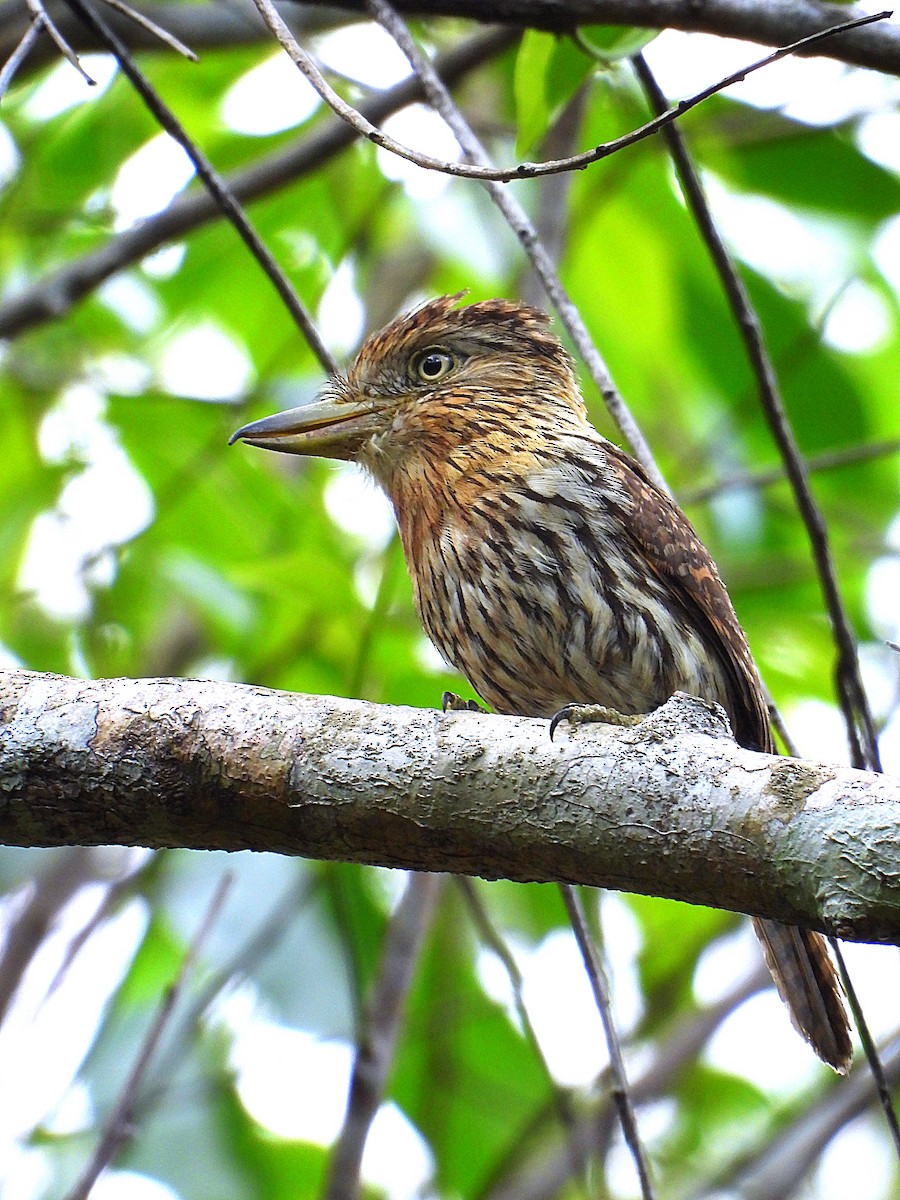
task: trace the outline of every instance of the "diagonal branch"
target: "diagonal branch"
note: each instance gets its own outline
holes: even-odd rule
[[[108,240],[103,246],[45,275],[0,306],[0,338],[12,338],[40,324],[59,319],[113,275],[133,265],[162,246],[220,218],[222,213],[209,193],[198,191],[177,197],[166,209]],[[321,124],[307,137],[281,151],[269,155],[252,166],[225,176],[226,185],[240,202],[245,203],[270,194],[318,169],[356,141],[356,134],[337,118]],[[435,67],[447,84],[453,84],[502,52],[517,40],[516,32],[497,30],[472,38],[440,56]],[[370,120],[379,121],[422,97],[425,89],[417,78],[410,78],[372,99],[363,109]]]
[[[42,0],[26,0],[27,6],[32,15],[33,21],[44,29],[59,52],[63,57],[83,78],[88,85],[93,86],[96,82],[83,67],[74,51],[60,32],[55,23],[46,10]]]
[[[725,1194],[752,1200],[793,1195],[802,1185],[809,1171],[820,1161],[824,1150],[835,1135],[872,1105],[875,1091],[872,1079],[861,1063],[853,1069],[847,1078],[832,1086],[814,1103],[803,1108],[796,1118],[773,1137],[768,1135],[755,1151],[743,1154],[691,1194],[691,1200],[712,1200]],[[900,1036],[896,1032],[880,1051],[888,1081],[893,1084],[900,1082]]]
[[[264,244],[232,191],[133,61],[127,47],[85,0],[65,0],[71,9],[104,41],[118,63],[119,67],[163,130],[182,147],[192,163],[199,178],[225,217],[232,225],[273,285],[316,358],[327,372],[332,373],[337,370],[337,363],[322,340],[309,312],[273,255]]]
[[[624,1062],[619,1034],[613,1018],[609,986],[604,967],[587,925],[586,915],[577,888],[564,883],[560,889],[601,1018],[609,1056],[610,1095],[621,1126],[624,1139],[635,1165],[643,1200],[653,1200],[654,1194],[648,1161],[638,1131],[633,1098]]]
[[[37,15],[26,28],[18,42],[12,49],[0,68],[0,101],[4,97],[20,68],[26,60],[34,47],[40,40],[40,36],[44,29],[44,21],[42,15]]]
[[[786,481],[787,476],[784,464],[779,466],[751,471],[740,471],[705,485],[679,493],[679,502],[683,506],[705,502],[731,490],[763,489]],[[900,438],[859,444],[821,452],[805,459],[808,473],[815,473],[834,470],[895,455],[900,453]]]
[[[378,972],[366,1008],[358,1040],[344,1123],[335,1147],[325,1196],[326,1200],[356,1200],[360,1193],[360,1172],[366,1140],[383,1098],[409,991],[422,943],[429,927],[442,882],[441,876],[429,873],[415,873],[410,876],[404,893],[388,924]]]
[[[220,914],[231,880],[227,874],[222,877],[198,929],[184,956],[176,978],[166,991],[142,1043],[122,1091],[106,1122],[101,1138],[90,1160],[73,1188],[67,1193],[66,1200],[87,1200],[94,1185],[102,1172],[114,1159],[118,1149],[134,1135],[133,1118],[139,1089],[157,1049],[163,1033],[169,1023],[190,971],[213,924]]]
[[[181,680],[78,680],[14,670],[0,673],[0,842],[17,845],[108,844],[266,850],[309,857],[526,880],[577,882],[659,895],[746,912],[859,940],[900,942],[900,782],[895,778],[745,751],[732,741],[719,708],[678,696],[634,728],[587,728],[551,744],[546,721],[463,712],[451,714],[297,695],[232,684]]]
[[[138,26],[178,54],[192,62],[198,62],[198,57],[194,51],[170,31],[147,15],[120,0],[103,0],[104,4]]]

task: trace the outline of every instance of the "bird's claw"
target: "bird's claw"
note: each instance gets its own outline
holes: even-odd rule
[[[572,703],[565,706],[555,713],[550,722],[549,731],[551,742],[559,725],[564,721],[573,726],[594,723],[601,723],[624,727],[629,727],[639,724],[643,718],[639,715],[623,714],[605,705]]]
[[[489,711],[473,700],[465,700],[454,692],[446,691],[442,694],[441,701],[441,707],[443,712],[456,711],[469,711],[483,713]]]

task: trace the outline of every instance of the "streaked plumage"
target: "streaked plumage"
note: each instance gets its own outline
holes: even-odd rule
[[[640,466],[591,427],[568,357],[541,312],[498,299],[457,308],[458,297],[441,297],[399,318],[368,340],[345,376],[334,377],[317,405],[255,423],[234,435],[266,448],[357,460],[373,474],[392,500],[422,622],[441,652],[498,712],[548,717],[571,702],[602,704],[628,715],[650,712],[679,690],[717,701],[726,709],[739,742],[753,749],[774,750],[762,687],[741,627],[710,556],[677,506],[651,483]],[[845,1070],[851,1056],[846,1017],[830,958],[822,937],[765,921],[755,921],[770,967],[797,1026],[826,1061]]]

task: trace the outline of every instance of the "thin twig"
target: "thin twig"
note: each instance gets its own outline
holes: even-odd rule
[[[82,76],[89,86],[95,86],[96,82],[83,67],[77,55],[63,36],[52,19],[47,12],[41,0],[26,0],[26,5],[35,21],[40,20],[44,28],[62,55]]]
[[[380,964],[359,1036],[344,1123],[335,1147],[325,1194],[326,1200],[352,1200],[359,1195],[361,1162],[369,1130],[382,1100],[408,993],[421,944],[428,928],[442,880],[441,876],[428,873],[411,873],[404,893],[388,925]]]
[[[683,506],[706,502],[726,492],[736,490],[758,490],[783,482],[788,478],[786,468],[783,464],[776,467],[737,473],[714,482],[679,494],[679,501]],[[891,439],[822,452],[806,458],[806,468],[810,474],[837,469],[900,453],[900,439]]]
[[[102,0],[106,5],[135,23],[182,56],[193,62],[199,62],[198,56],[183,42],[174,35],[142,13],[120,0]]]
[[[135,64],[124,42],[90,7],[84,0],[66,0],[67,4],[110,49],[121,69],[159,124],[185,151],[193,164],[199,177],[226,217],[232,224],[271,281],[317,359],[329,374],[338,370],[336,361],[322,340],[310,315],[285,274],[256,232],[231,189],[196,145]]]
[[[185,984],[189,972],[212,926],[219,915],[231,882],[231,875],[225,874],[219,883],[202,921],[184,956],[177,976],[164,995],[155,1017],[149,1028],[118,1100],[109,1117],[97,1148],[81,1177],[67,1195],[66,1200],[88,1200],[89,1193],[105,1167],[111,1163],[122,1144],[132,1136],[134,1108],[139,1088]]]
[[[107,922],[115,906],[128,891],[134,888],[139,878],[149,870],[159,852],[153,852],[143,861],[109,883],[107,873],[107,888],[104,897],[92,916],[78,931],[67,946],[65,954],[47,989],[46,998],[49,999],[60,986],[75,960],[89,940],[100,927]],[[84,883],[94,881],[90,877],[86,877]]]
[[[886,1120],[894,1146],[895,1153],[900,1160],[900,1127],[883,1065],[845,961],[839,941],[836,937],[829,937],[828,941],[836,960],[841,979],[863,1048],[875,1085],[879,1104]]]
[[[44,26],[44,17],[41,13],[33,19],[20,40],[0,70],[0,101],[5,94],[22,64],[37,41]]]
[[[747,290],[716,225],[701,182],[678,128],[668,127],[664,135],[690,209],[719,276],[754,375],[766,420],[779,448],[810,544],[838,652],[836,667],[837,689],[846,724],[854,766],[881,769],[875,729],[860,675],[855,635],[841,598],[825,520],[812,493],[808,473],[783,404],[774,367],[767,350],[761,325]],[[665,109],[667,102],[645,60],[639,55],[632,61],[653,110]]]
[[[381,148],[422,168],[459,177],[502,183],[581,169],[651,136],[715,94],[785,57],[808,48],[829,37],[882,20],[892,14],[886,11],[853,19],[800,39],[731,74],[688,99],[680,101],[665,112],[634,131],[582,153],[565,158],[541,163],[524,162],[510,169],[501,169],[491,166],[449,162],[412,150],[369,122],[331,87],[311,57],[300,46],[274,8],[270,0],[254,0],[255,5],[271,30],[296,65],[327,105],[362,136]]]
[[[618,1034],[612,1015],[608,984],[599,954],[590,934],[580,897],[575,886],[560,883],[560,889],[583,960],[603,1026],[610,1060],[611,1091],[625,1140],[634,1161],[638,1176],[643,1200],[653,1200],[653,1190],[647,1162],[638,1132],[633,1100],[630,1091]]]
[[[487,179],[485,186],[528,256],[563,324],[603,398],[609,411],[635,456],[657,485],[665,489],[665,482],[656,464],[648,443],[618,390],[575,305],[567,293],[553,263],[529,217],[507,188]],[[368,0],[368,6],[374,17],[398,43],[421,82],[429,102],[451,130],[465,155],[474,163],[489,164],[490,159],[430,61],[422,52],[393,8],[383,0]]]

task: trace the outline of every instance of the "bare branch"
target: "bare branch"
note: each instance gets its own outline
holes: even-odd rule
[[[194,51],[167,29],[133,7],[120,0],[102,0],[106,5],[127,18],[145,30],[158,40],[182,56],[193,62],[198,62],[198,57]]]
[[[39,38],[44,26],[42,17],[36,17],[26,28],[17,44],[12,48],[0,71],[0,101],[11,85],[17,73]]]
[[[19,911],[13,910],[0,951],[0,1024],[4,1020],[22,977],[58,916],[79,889],[96,877],[99,852],[79,846],[70,852],[57,855],[32,881],[29,893]]]
[[[598,952],[590,935],[584,910],[576,890],[572,885],[562,884],[561,892],[602,1022],[610,1060],[609,1070],[612,1101],[618,1116],[625,1141],[636,1167],[643,1200],[653,1200],[654,1194],[645,1153],[639,1136],[632,1097],[625,1068],[618,1031],[613,1020],[608,981]]]
[[[900,846],[900,781],[884,776],[745,751],[734,743],[718,707],[678,696],[634,728],[584,728],[551,744],[546,721],[462,712],[449,714],[284,693],[226,683],[179,680],[77,680],[22,671],[0,672],[0,842],[16,845],[106,844],[266,850],[309,857],[524,880],[577,882],[660,895],[755,914],[857,940],[900,943]]]
[[[87,1200],[93,1186],[106,1166],[112,1162],[119,1148],[133,1133],[132,1118],[139,1088],[186,981],[188,973],[198,954],[201,946],[220,912],[230,883],[230,877],[226,874],[219,883],[198,930],[184,957],[176,979],[167,990],[141,1046],[125,1085],[107,1122],[99,1143],[83,1174],[68,1194],[65,1200]]]
[[[683,505],[705,502],[731,490],[761,489],[786,481],[787,475],[784,464],[772,468],[736,473],[704,486],[679,493],[679,502]],[[900,439],[890,439],[882,441],[861,444],[823,452],[805,458],[807,472],[814,473],[833,470],[866,462],[900,453]]]
[[[570,1094],[555,1081],[549,1066],[524,1000],[524,979],[514,956],[495,927],[482,901],[474,881],[469,876],[458,876],[457,883],[481,941],[495,956],[501,964],[507,976],[517,1017],[533,1054],[540,1064],[550,1089],[560,1122],[565,1128],[571,1128],[574,1118]]]
[[[835,959],[851,1013],[872,1075],[879,1104],[886,1121],[894,1147],[895,1156],[900,1157],[900,1126],[887,1081],[885,1068],[872,1035],[855,987],[849,973],[839,941],[831,936],[829,943]]]
[[[366,1007],[359,1035],[344,1124],[336,1143],[325,1200],[355,1200],[360,1192],[360,1168],[368,1133],[382,1101],[409,990],[422,942],[431,920],[442,880],[440,876],[428,873],[417,873],[410,876],[403,896],[388,925],[377,977]]]
[[[202,1020],[217,999],[234,981],[246,978],[257,965],[273,953],[312,894],[315,883],[305,874],[290,885],[269,912],[228,960],[205,979],[167,1041],[166,1047],[156,1059],[135,1102],[134,1113],[136,1121],[146,1119],[164,1098],[191,1041],[199,1036]]]
[[[793,1122],[773,1136],[768,1134],[755,1153],[741,1155],[738,1162],[719,1172],[692,1195],[692,1200],[711,1200],[726,1193],[742,1200],[767,1200],[791,1196],[801,1184],[811,1168],[820,1162],[822,1153],[835,1134],[867,1109],[873,1101],[875,1089],[867,1067],[860,1062],[841,1082],[832,1085],[818,1101],[804,1109]],[[888,1083],[900,1082],[900,1035],[896,1034],[880,1050]]]
[[[81,75],[88,85],[94,86],[96,82],[83,67],[76,54],[58,29],[55,23],[46,11],[42,0],[26,0],[26,4],[32,15],[34,23],[39,23],[49,36],[60,53]]]

